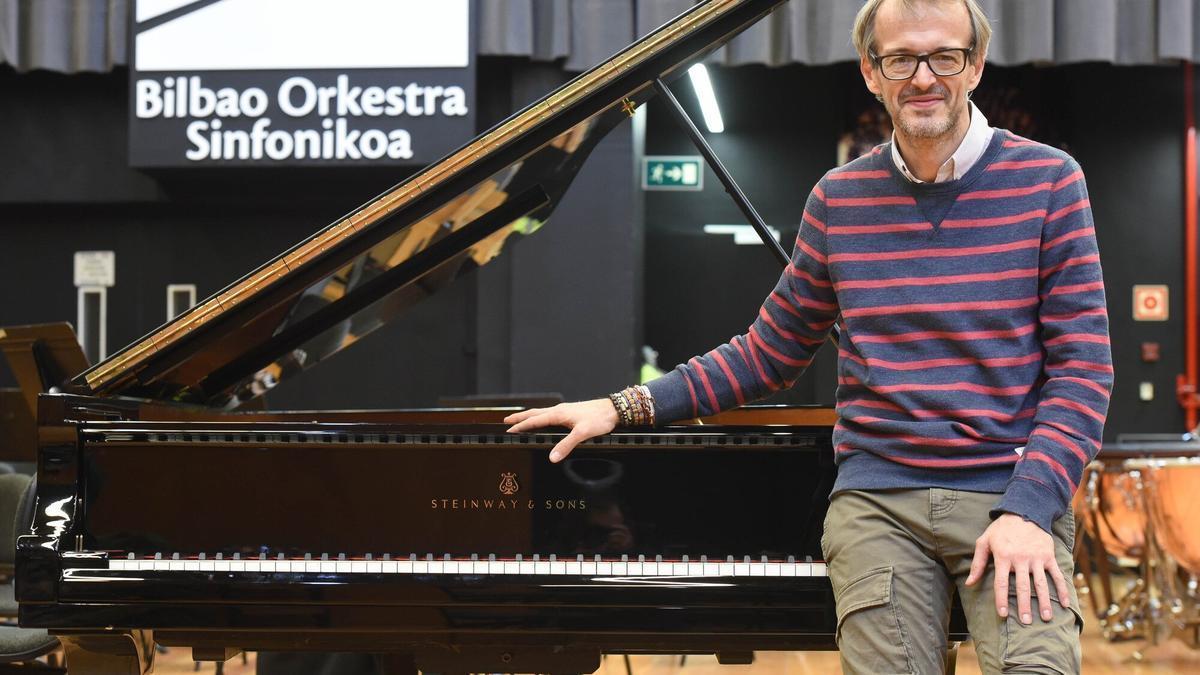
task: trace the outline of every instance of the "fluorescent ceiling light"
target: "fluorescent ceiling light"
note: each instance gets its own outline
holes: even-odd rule
[[[687,70],[699,101],[705,123],[710,133],[720,133],[724,131],[724,125],[707,69],[703,63],[697,63]]]

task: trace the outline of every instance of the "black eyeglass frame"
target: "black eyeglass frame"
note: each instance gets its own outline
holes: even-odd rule
[[[940,77],[951,77],[961,74],[971,60],[975,51],[975,46],[963,48],[946,48],[923,54],[892,54],[884,55],[870,54],[871,60],[884,78],[893,81],[901,81],[911,79],[919,70],[921,63],[925,63],[934,75]],[[962,67],[954,73],[940,73],[936,71],[930,59],[936,55],[947,52],[962,52],[963,56]],[[916,59],[915,65],[907,76],[901,77],[889,77],[882,66],[883,60],[891,57],[908,57]]]

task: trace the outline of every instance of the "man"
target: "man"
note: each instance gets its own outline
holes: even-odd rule
[[[550,457],[560,462],[581,440],[610,431],[619,423],[658,423],[716,412],[766,395],[796,380],[835,321],[841,330],[835,451],[839,469],[822,542],[837,600],[838,640],[845,672],[853,673],[942,673],[950,598],[957,587],[984,672],[1071,673],[1080,671],[1078,602],[1071,586],[1073,526],[1069,505],[1084,467],[1098,450],[1113,377],[1101,270],[1084,178],[1076,162],[1062,152],[992,127],[969,99],[983,72],[991,27],[975,0],[867,0],[857,18],[853,34],[866,86],[883,102],[895,125],[893,141],[824,176],[809,196],[790,265],[747,333],[660,378],[604,399],[523,412],[509,417],[513,432],[554,424],[572,428]]]

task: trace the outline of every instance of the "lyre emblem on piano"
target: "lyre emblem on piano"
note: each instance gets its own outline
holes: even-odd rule
[[[520,490],[516,477],[516,473],[512,472],[507,473],[500,473],[501,479],[499,489],[502,494],[511,496]]]

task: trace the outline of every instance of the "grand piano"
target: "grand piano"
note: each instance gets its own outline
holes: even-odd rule
[[[715,653],[723,663],[747,663],[756,650],[834,649],[837,618],[819,541],[833,475],[830,409],[796,408],[734,411],[702,424],[623,430],[584,444],[565,463],[549,464],[546,454],[562,433],[507,434],[499,421],[507,411],[483,409],[349,412],[275,412],[256,409],[255,401],[285,378],[294,377],[403,313],[405,308],[500,254],[510,241],[542,226],[596,142],[694,62],[773,9],[781,0],[707,0],[425,169],[333,223],[148,335],[38,397],[35,486],[29,493],[15,558],[20,625],[49,629],[62,640],[71,672],[138,674],[151,668],[156,645],[190,647],[195,659],[222,661],[242,650],[367,652],[386,655],[389,672],[593,672],[605,653]],[[955,612],[951,638],[963,639],[962,614]]]

